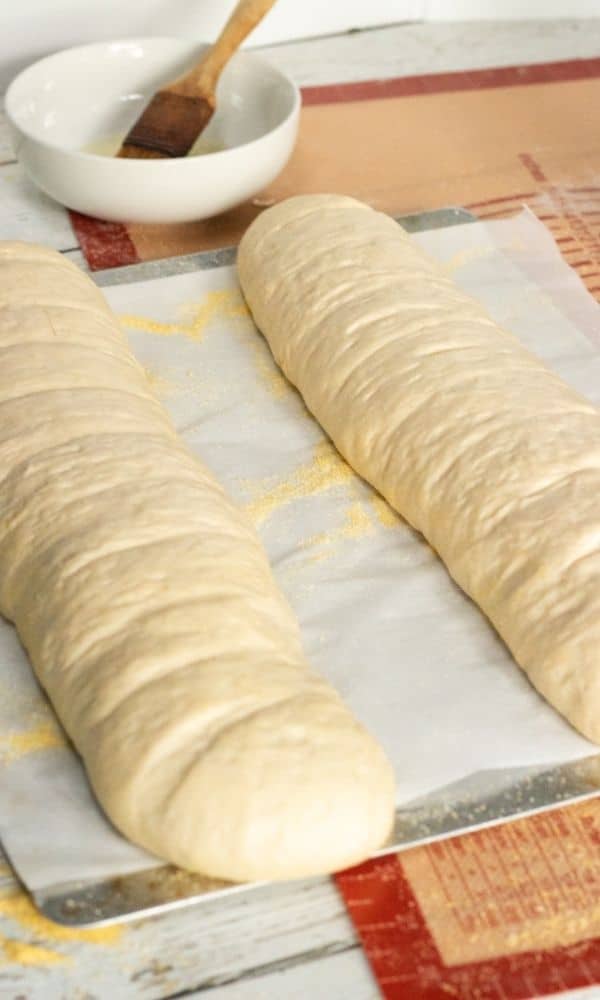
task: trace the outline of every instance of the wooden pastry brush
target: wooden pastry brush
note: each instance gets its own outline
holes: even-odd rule
[[[202,57],[198,64],[183,75],[157,92],[127,135],[117,155],[128,158],[166,158],[186,156],[214,113],[216,102],[216,88],[222,70],[247,36],[273,6],[275,0],[240,0],[215,43]]]

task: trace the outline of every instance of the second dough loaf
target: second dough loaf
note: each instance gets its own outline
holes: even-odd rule
[[[488,616],[538,690],[588,738],[600,743],[600,413],[490,319],[488,315],[411,242],[395,221],[348,197],[320,195],[293,198],[268,210],[252,224],[241,243],[238,260],[241,285],[256,322],[281,367],[348,462],[383,495],[436,549],[454,578]]]

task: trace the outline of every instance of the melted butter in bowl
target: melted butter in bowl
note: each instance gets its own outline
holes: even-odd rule
[[[19,161],[34,182],[58,202],[87,215],[108,220],[147,223],[174,223],[214,217],[261,194],[289,160],[296,139],[301,97],[294,82],[253,52],[237,51],[225,68],[217,89],[218,110],[188,157],[123,159],[113,155],[147,102],[165,80],[174,79],[197,62],[206,46],[177,39],[147,38],[84,45],[45,57],[21,73],[10,86],[5,99],[5,112]]]
[[[113,134],[101,137],[84,146],[81,151],[85,153],[101,156],[114,157],[122,145],[125,136],[120,134]],[[214,137],[201,134],[187,156],[200,156],[222,151],[227,148],[224,142]]]

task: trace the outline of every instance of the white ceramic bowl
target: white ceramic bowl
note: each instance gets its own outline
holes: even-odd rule
[[[296,84],[257,55],[242,50],[234,56],[222,74],[217,93],[218,109],[198,145],[220,151],[168,160],[121,159],[84,151],[110,142],[115,149],[153,92],[192,65],[206,46],[170,38],[146,38],[82,46],[66,50],[38,61],[15,78],[6,95],[5,107],[16,155],[31,178],[48,195],[70,208],[107,220],[157,223],[186,221],[214,216],[257,194],[278,175],[292,152],[297,133],[300,97]]]

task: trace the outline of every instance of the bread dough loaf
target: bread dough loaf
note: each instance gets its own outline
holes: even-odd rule
[[[173,863],[217,877],[236,880],[295,877],[330,871],[365,858],[382,844],[390,831],[394,804],[394,777],[382,750],[353,717],[333,689],[311,671],[303,657],[297,625],[270,572],[269,564],[253,528],[208,472],[183,446],[129,349],[100,292],[86,276],[57,253],[26,244],[0,243],[0,612],[15,623],[39,679],[82,758],[99,801],[118,828],[138,844]]]
[[[600,413],[490,319],[480,305],[457,288],[441,269],[415,246],[394,220],[346,197],[320,195],[293,198],[270,209],[256,219],[243,238],[238,255],[239,276],[246,300],[278,363],[347,461],[428,539],[458,583],[490,619],[536,688],[588,738],[600,743]]]

